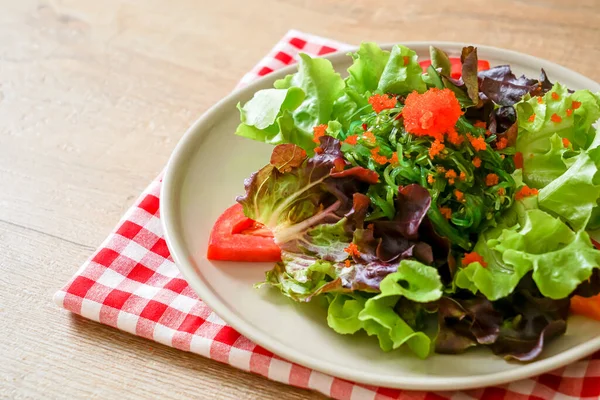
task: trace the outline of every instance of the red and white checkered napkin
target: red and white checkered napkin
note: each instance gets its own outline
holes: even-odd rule
[[[215,314],[203,301],[199,299],[180,274],[171,257],[164,238],[159,215],[159,198],[162,180],[158,177],[144,192],[101,246],[54,298],[58,305],[85,317],[181,350],[193,352],[284,383],[315,390],[337,399],[367,400],[376,399],[532,399],[581,398],[598,399],[600,395],[600,353],[562,369],[532,379],[528,379],[501,386],[461,392],[441,392],[433,393],[397,390],[357,384],[323,374],[283,360],[242,336]],[[348,48],[348,45],[291,30],[275,47],[242,81],[242,85],[296,61],[298,53],[302,51],[314,56]]]

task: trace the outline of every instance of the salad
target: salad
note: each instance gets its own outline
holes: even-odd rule
[[[485,346],[505,358],[528,362],[539,356],[547,342],[565,333],[569,315],[576,312],[600,319],[600,253],[589,233],[600,227],[600,138],[593,124],[600,118],[600,94],[584,90],[573,91],[558,82],[552,83],[542,69],[539,79],[515,76],[508,65],[490,67],[486,60],[478,60],[476,47],[464,47],[460,58],[451,58],[439,48],[431,47],[429,60],[419,62],[416,52],[397,44],[389,52],[372,43],[363,43],[354,54],[346,79],[336,72],[328,60],[301,55],[297,73],[274,82],[274,88],[258,91],[250,101],[238,107],[242,119],[235,134],[275,146],[268,164],[245,180],[245,194],[219,218],[210,237],[208,259],[276,262],[260,286],[271,286],[296,302],[322,301],[328,308],[327,324],[336,332],[345,335],[363,331],[376,338],[384,352],[406,346],[420,358],[436,353],[461,353],[472,347]]]

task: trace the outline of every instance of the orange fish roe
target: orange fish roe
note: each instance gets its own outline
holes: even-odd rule
[[[442,89],[432,88],[421,94],[414,91],[407,96],[402,113],[404,118],[404,126],[407,132],[411,133],[417,136],[430,136],[443,143],[444,135],[452,131],[462,113],[461,107],[454,93],[449,88]]]
[[[366,131],[363,135],[363,137],[362,138],[371,144],[375,144],[376,143],[376,139],[374,134],[370,131]]]
[[[448,131],[447,136],[447,140],[452,144],[456,146],[461,145],[464,141],[464,136],[459,135],[454,128],[452,128]]]
[[[472,263],[477,262],[479,262],[484,268],[487,267],[487,263],[484,260],[482,256],[475,252],[473,252],[465,254],[462,260],[462,265],[465,267]]]
[[[432,159],[440,153],[445,147],[445,145],[438,140],[436,139],[432,144],[430,149],[429,151],[429,155],[430,159]]]
[[[515,195],[515,200],[519,201],[526,197],[533,196],[538,194],[538,190],[534,188],[530,188],[526,185],[519,189]]]
[[[551,117],[551,121],[555,123],[559,123],[562,122],[562,118],[558,115],[555,112]]]
[[[499,188],[497,193],[499,194],[497,195],[503,196],[507,193],[506,192],[505,188],[501,187],[502,188]]]
[[[564,147],[567,148],[570,146],[570,142],[569,139],[565,138],[562,138],[562,142]]]
[[[320,147],[316,147],[314,150],[315,153],[317,154],[321,154],[323,153],[323,149]]]
[[[556,92],[552,92],[551,94],[551,98],[556,101],[560,100],[560,96]]]
[[[381,165],[388,163],[388,158],[379,154],[380,149],[379,146],[372,149],[371,152],[372,159],[377,163]]]
[[[350,243],[349,246],[343,250],[351,256],[360,256],[361,253],[360,252],[358,249],[357,245],[354,243]]]
[[[506,148],[508,144],[508,141],[506,137],[501,137],[496,143],[496,148],[497,150],[501,150]]]
[[[449,220],[452,216],[452,210],[448,207],[439,207],[439,210],[440,212],[444,217],[445,218]]]
[[[485,182],[488,187],[489,186],[493,186],[498,184],[499,180],[498,174],[490,173],[486,175]]]
[[[516,152],[513,159],[514,160],[515,168],[518,169],[524,168],[523,167],[523,154],[520,152]]]
[[[439,174],[440,173],[442,174],[446,172],[446,170],[443,166],[439,165],[435,167]]]
[[[433,175],[431,174],[430,173],[427,177],[427,181],[430,185],[431,184],[435,183],[435,179]]]
[[[454,194],[457,200],[462,202],[464,199],[464,193],[458,190],[456,190],[455,189]]]
[[[445,177],[446,178],[448,179],[449,184],[454,184],[455,182],[455,178],[457,178],[457,173],[453,170],[451,169],[446,172]]]
[[[478,157],[474,157],[472,161],[473,165],[477,168],[479,168],[480,167],[482,162],[480,158]]]
[[[410,58],[407,56],[403,56],[403,61],[405,66],[409,64]]]
[[[575,101],[573,101],[572,104],[572,109],[574,110],[578,109],[581,105],[581,102]]]
[[[349,260],[345,260],[345,261],[344,263],[346,267],[350,267],[351,265],[351,261]]]
[[[352,145],[356,145],[358,139],[358,135],[350,135],[343,141],[346,143]]]
[[[528,118],[528,122],[534,122],[535,118],[536,118],[536,114],[535,113],[533,114]]]
[[[371,96],[368,101],[371,105],[373,109],[376,113],[380,113],[382,111],[386,109],[391,109],[396,107],[397,103],[397,98],[393,97],[383,94],[376,94]]]
[[[484,138],[482,137],[473,137],[472,135],[468,134],[467,135],[467,136],[471,144],[476,151],[484,151],[487,147],[487,145]]]
[[[461,171],[459,177],[460,180],[462,181],[466,180],[466,176],[465,172]]]
[[[567,109],[566,112],[567,116],[571,117],[570,116],[572,115],[573,111],[572,109]]]
[[[394,152],[389,160],[390,164],[394,165],[392,166],[397,166],[399,163],[398,153],[396,152]]]
[[[477,120],[473,125],[474,127],[486,129],[487,128],[487,124],[483,121]]]
[[[318,125],[313,128],[313,142],[314,142],[318,144],[320,143],[320,138],[325,135],[327,127],[327,125],[325,124],[320,124],[322,125]]]
[[[539,104],[543,104],[543,99],[540,95],[540,97],[537,97],[537,101]]]

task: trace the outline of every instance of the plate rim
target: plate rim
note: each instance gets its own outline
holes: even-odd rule
[[[277,341],[255,329],[232,311],[213,294],[210,288],[197,275],[192,261],[188,259],[184,238],[179,225],[177,214],[179,199],[177,190],[185,175],[185,165],[195,149],[189,144],[204,135],[200,127],[211,124],[225,107],[236,103],[239,97],[250,96],[267,81],[273,81],[296,71],[297,65],[290,65],[235,90],[220,100],[197,119],[184,134],[172,152],[164,172],[160,196],[160,208],[161,222],[168,247],[176,265],[190,286],[211,309],[228,324],[255,343],[289,361],[326,374],[358,383],[398,389],[435,391],[446,390],[462,390],[502,384],[538,375],[566,365],[600,350],[600,336],[590,340],[550,357],[527,364],[518,364],[518,368],[472,377],[440,377],[434,376],[414,377],[405,377],[399,376],[392,380],[387,376],[382,377],[372,374],[365,374],[358,371],[315,359]],[[490,46],[457,42],[439,41],[408,41],[398,43],[415,48],[433,46],[455,51],[469,44],[510,63],[518,58],[522,63],[548,67],[574,77],[583,82],[591,90],[600,90],[600,84],[579,73],[547,60],[515,51]],[[334,61],[341,59],[348,53],[357,50],[357,45],[322,57]],[[384,49],[390,49],[396,42],[379,45]]]

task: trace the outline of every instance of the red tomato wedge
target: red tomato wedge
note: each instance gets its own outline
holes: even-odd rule
[[[243,212],[243,207],[239,204],[235,204],[226,210],[217,220],[211,232],[208,245],[207,258],[211,260],[255,262],[276,262],[281,260],[281,251],[274,241],[272,233],[268,229],[245,216]]]
[[[589,298],[585,298],[580,296],[574,296],[571,300],[570,309],[572,313],[583,315],[593,319],[600,320],[600,294]],[[593,245],[598,249],[600,249],[600,243],[592,239]]]
[[[460,58],[456,57],[449,57],[450,62],[451,66],[451,77],[457,79],[461,77],[462,73],[462,64]],[[489,61],[485,60],[478,60],[478,71],[481,71],[490,69],[490,65]],[[431,64],[431,60],[424,60],[419,62],[424,72],[426,71]]]

